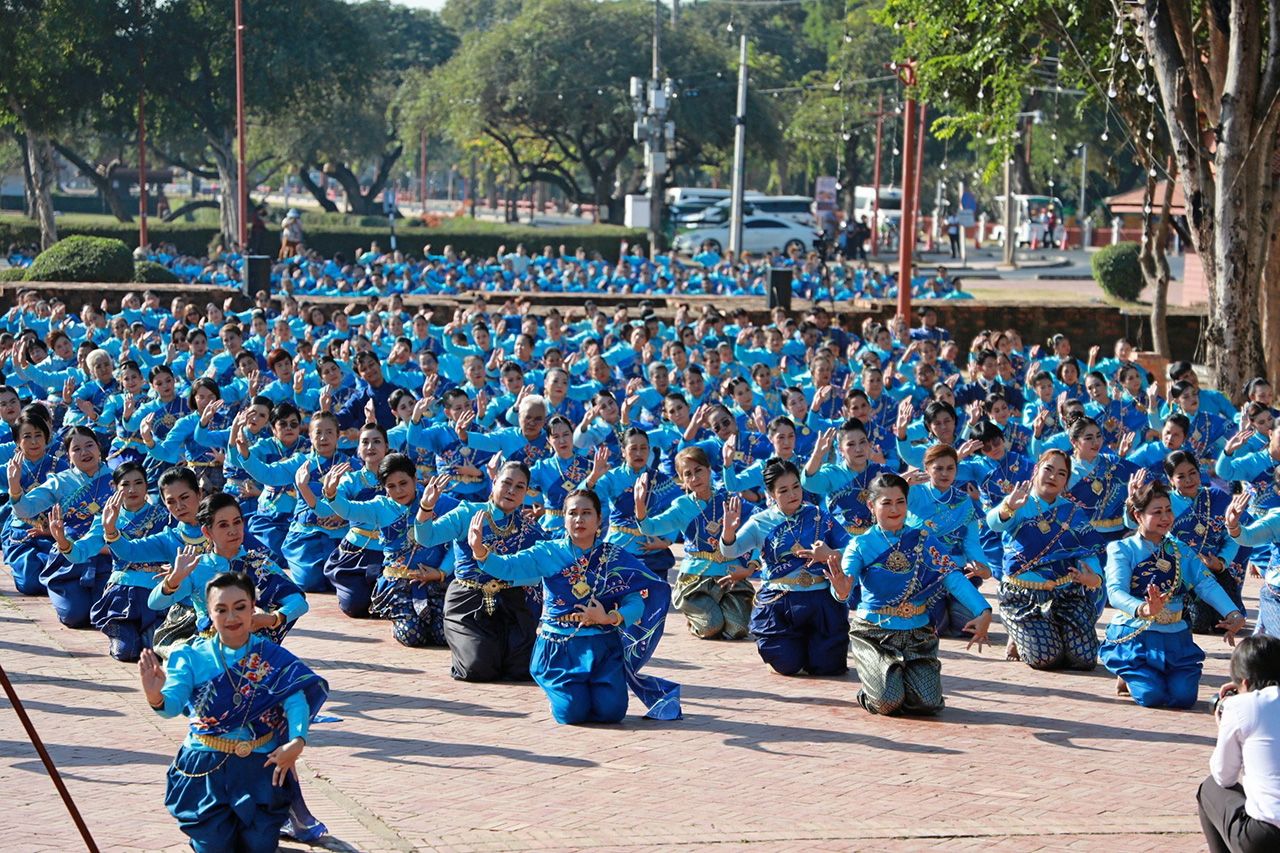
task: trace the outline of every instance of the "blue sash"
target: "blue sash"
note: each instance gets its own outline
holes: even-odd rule
[[[275,643],[251,636],[249,650],[238,662],[229,665],[216,677],[197,688],[186,711],[190,716],[190,731],[197,735],[220,737],[241,728],[249,729],[251,741],[272,732],[280,742],[289,740],[287,722],[281,706],[284,699],[299,691],[303,692],[313,717],[328,697],[328,684],[294,656]],[[209,639],[196,642],[216,642]]]
[[[904,530],[900,538],[864,566],[860,584],[862,591],[858,609],[869,612],[906,604],[921,604],[927,607],[945,592],[944,580],[946,571],[955,570],[955,563],[938,547],[941,543],[920,529],[910,528]]]
[[[1089,522],[1084,510],[1069,501],[1059,501],[1047,512],[1024,520],[1004,537],[1003,577],[1015,577],[1025,572],[1035,572],[1050,580],[1066,575],[1083,557],[1100,555],[1104,550],[1103,540]]]

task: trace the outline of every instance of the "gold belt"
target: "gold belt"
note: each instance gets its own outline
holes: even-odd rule
[[[827,579],[823,576],[819,575],[815,575],[807,571],[802,571],[798,574],[777,578],[768,579],[765,583],[772,584],[805,587],[810,587],[826,583]]]
[[[380,538],[380,531],[362,528],[353,527],[348,530],[349,534],[354,534],[375,540]]]
[[[404,566],[384,566],[382,572],[382,576],[389,579],[407,579],[416,580],[420,578],[423,569],[414,569]],[[433,571],[439,571],[434,567],[424,567],[425,569]]]
[[[267,744],[275,735],[270,732],[262,736],[250,741],[197,734],[193,735],[196,741],[213,750],[220,752],[234,755],[240,758],[246,758],[256,749]]]
[[[480,591],[483,595],[483,606],[487,615],[493,615],[496,608],[496,596],[501,591],[512,588],[512,584],[495,579],[482,583],[472,580],[455,578],[453,582],[464,588]]]
[[[696,551],[686,552],[686,556],[693,559],[699,559],[715,563],[728,562],[736,558],[731,558],[718,551],[706,552]]]
[[[1183,612],[1180,610],[1176,611],[1172,611],[1168,609],[1161,609],[1150,621],[1160,624],[1174,624],[1183,621]]]
[[[555,509],[548,508],[544,506],[543,512],[547,515],[559,517],[564,515],[564,511]]]
[[[462,483],[477,483],[482,482],[483,478],[482,476],[472,475],[464,475],[454,474],[451,475],[453,480]]]
[[[926,612],[927,608],[925,605],[914,604],[907,602],[903,602],[896,605],[883,607],[870,611],[872,615],[906,618],[911,618]]]
[[[865,533],[869,530],[869,526],[858,527],[854,526],[846,525],[845,528],[850,535],[861,535]]]
[[[1095,529],[1104,530],[1108,530],[1123,526],[1124,522],[1124,518],[1117,518],[1115,519],[1107,519],[1097,520],[1090,522]]]
[[[637,527],[629,527],[621,525],[610,525],[610,531],[615,531],[626,534],[639,537],[643,537],[647,535],[642,530]]]
[[[219,466],[221,464],[213,461],[194,461],[188,463],[191,467],[203,468]]]
[[[1070,577],[1064,576],[1054,580],[1044,581],[1037,581],[1023,580],[1016,577],[1006,577],[1003,582],[1011,586],[1032,590],[1052,590],[1064,585],[1075,582]]]

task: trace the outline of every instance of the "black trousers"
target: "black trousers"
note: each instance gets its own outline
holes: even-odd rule
[[[1225,788],[1220,785],[1210,776],[1200,786],[1197,797],[1201,826],[1211,853],[1249,853],[1280,850],[1280,826],[1250,817],[1245,810],[1246,797],[1240,785]]]
[[[492,598],[493,612],[488,612],[483,591],[467,588],[455,582],[449,585],[444,604],[444,636],[452,653],[451,676],[458,680],[480,682],[530,680],[529,663],[535,638],[538,619],[531,610],[523,587],[503,589]]]

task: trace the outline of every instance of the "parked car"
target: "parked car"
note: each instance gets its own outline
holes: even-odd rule
[[[789,252],[793,249],[807,251],[813,247],[818,234],[813,228],[784,218],[768,216],[745,216],[743,222],[743,251],[758,254],[773,250]],[[695,253],[707,242],[714,250],[721,253],[729,244],[729,227],[727,223],[681,231],[674,239],[673,246],[677,251]]]

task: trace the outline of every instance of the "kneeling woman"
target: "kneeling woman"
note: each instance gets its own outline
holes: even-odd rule
[[[772,505],[748,519],[739,532],[741,500],[733,497],[726,503],[719,551],[730,559],[761,550],[763,582],[749,623],[762,659],[780,674],[838,675],[847,671],[848,637],[848,609],[825,593],[829,584],[820,570],[810,571],[811,564],[823,565],[847,546],[851,538],[843,526],[827,512],[804,502],[799,470],[792,462],[773,459],[766,466],[762,477]]]
[[[1226,632],[1225,640],[1233,645],[1235,635],[1245,624],[1245,615],[1227,595],[1195,552],[1169,533],[1174,521],[1168,489],[1161,483],[1142,485],[1128,499],[1128,510],[1139,527],[1136,535],[1108,544],[1106,569],[1107,591],[1111,603],[1118,611],[1107,631],[1099,653],[1104,666],[1117,675],[1135,702],[1146,707],[1190,708],[1196,703],[1204,655],[1193,639],[1189,625],[1184,619],[1184,590],[1194,590],[1197,596],[1224,617],[1217,625]]]
[[[883,472],[869,484],[867,499],[875,524],[846,548],[838,563],[833,559],[827,573],[834,598],[847,603],[856,585],[860,590],[850,630],[850,646],[862,686],[857,701],[873,714],[935,714],[944,708],[938,656],[938,635],[930,620],[934,602],[951,595],[972,617],[961,629],[981,651],[991,622],[991,608],[948,553],[946,545],[924,529],[906,527],[909,484],[899,475]]]
[[[679,686],[638,672],[657,647],[670,601],[669,585],[648,570],[639,559],[618,546],[600,541],[601,503],[593,491],[577,490],[566,496],[563,506],[567,537],[535,543],[510,555],[492,554],[486,539],[484,515],[474,514],[468,532],[468,543],[477,563],[493,578],[512,580],[540,575],[544,588],[544,604],[530,666],[531,675],[548,696],[554,718],[561,724],[619,723],[626,714],[628,684],[648,708],[648,718],[668,720],[680,718]]]
[[[220,573],[201,592],[216,634],[175,650],[164,665],[151,650],[144,650],[138,667],[148,703],[162,717],[170,718],[189,710],[190,730],[168,773],[166,805],[198,853],[229,850],[273,851],[278,848],[281,829],[289,816],[290,803],[301,796],[294,766],[305,745],[310,720],[327,698],[328,684],[289,652],[253,631],[256,624],[254,582],[241,573]]]
[[[1047,450],[1039,458],[1030,483],[1019,483],[1001,503],[989,510],[986,519],[989,528],[1001,534],[1004,555],[999,588],[1002,617],[1021,660],[1036,669],[1070,669],[1087,671],[1096,668],[1099,645],[1095,628],[1102,581],[1099,563],[1105,547],[1087,512],[1062,495],[1071,476],[1071,459],[1062,450]]]
[[[370,615],[392,620],[393,637],[404,646],[416,647],[445,645],[443,608],[452,562],[451,542],[427,548],[419,545],[412,533],[413,512],[418,496],[416,480],[417,466],[410,456],[393,452],[382,459],[377,474],[384,493],[365,502],[349,498],[340,488],[329,503],[333,511],[355,526],[378,531],[380,538],[381,575],[374,585]],[[437,512],[446,513],[457,505],[457,500],[443,494],[436,501]]]

